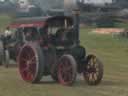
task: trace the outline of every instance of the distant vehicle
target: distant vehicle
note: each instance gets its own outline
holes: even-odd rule
[[[79,8],[80,8],[81,12],[83,13],[81,17],[82,17],[82,21],[84,21],[86,23],[93,23],[97,25],[99,27],[114,27],[115,23],[118,22],[116,23],[121,22],[123,22],[128,19],[128,13],[127,9],[128,10],[126,5],[128,5],[128,1],[126,0],[112,0],[112,2],[106,1],[106,3],[101,2],[103,3],[101,4],[96,3],[97,1],[95,3],[93,2],[83,2],[87,0],[79,0],[81,1],[77,3]],[[90,0],[92,1],[94,0]],[[106,0],[102,0],[104,1]]]
[[[17,9],[16,16],[17,18],[22,17],[30,17],[41,16],[42,15],[42,11],[41,8],[35,5],[31,4],[30,3],[28,0],[19,0],[17,4]]]
[[[110,4],[114,1],[112,0],[77,0],[77,2],[87,5],[85,4],[88,4],[96,6],[103,6],[107,4]]]

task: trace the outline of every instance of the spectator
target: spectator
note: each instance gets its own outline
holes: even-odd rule
[[[12,33],[9,27],[7,27],[4,34],[5,36],[6,37],[11,38]]]

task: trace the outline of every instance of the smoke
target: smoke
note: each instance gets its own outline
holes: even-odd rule
[[[56,8],[59,9],[63,9],[64,7],[64,0],[31,0],[31,2],[37,5],[43,10],[47,10]]]

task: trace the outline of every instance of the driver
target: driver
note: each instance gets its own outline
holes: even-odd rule
[[[56,35],[56,40],[57,44],[61,43],[65,40],[64,29],[65,28],[61,28],[57,30]]]
[[[67,29],[63,28],[62,28],[58,29],[58,31],[56,33],[56,42],[58,46],[58,44],[61,45],[68,45],[66,46],[71,45],[73,44],[73,40],[72,36],[73,38],[72,30]]]
[[[64,28],[62,28],[58,29],[58,31],[56,33],[56,41],[57,45],[67,45],[67,44],[69,40],[68,36],[67,38],[68,31]]]

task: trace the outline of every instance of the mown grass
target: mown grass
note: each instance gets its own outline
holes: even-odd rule
[[[88,85],[83,81],[79,78],[77,80],[75,84],[71,87],[64,86],[60,85],[59,84],[52,81],[53,80],[49,78],[51,77],[44,77],[41,82],[40,84],[31,84],[27,83],[22,80],[21,79],[17,68],[12,68],[6,69],[2,67],[0,67],[0,96],[128,96],[128,39],[115,37],[114,38],[110,35],[102,35],[91,33],[91,30],[87,28],[83,28],[82,27],[80,36],[81,40],[81,45],[82,45],[87,49],[87,53],[93,53],[97,55],[102,61],[104,65],[104,69],[105,71],[103,80],[100,85],[96,86],[90,86]]]
[[[11,17],[8,16],[3,14],[0,14],[0,32],[3,32],[10,22],[11,21]]]

